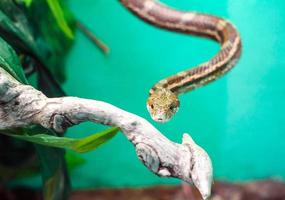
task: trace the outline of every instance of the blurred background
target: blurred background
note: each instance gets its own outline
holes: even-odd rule
[[[164,124],[152,123],[170,139],[180,144],[183,132],[189,132],[194,140],[208,152],[213,162],[215,178],[230,181],[236,181],[267,178],[272,177],[285,178],[285,150],[284,146],[285,130],[283,123],[285,123],[285,85],[282,81],[285,77],[285,41],[283,37],[285,33],[285,5],[283,1],[251,0],[244,1],[226,0],[215,1],[211,0],[200,1],[196,0],[161,0],[166,4],[178,9],[193,10],[223,17],[230,20],[240,32],[243,44],[243,50],[241,59],[237,66],[224,77],[207,86],[181,96],[181,107],[176,116],[168,123]],[[86,0],[80,1],[70,0],[70,7],[76,17],[89,26],[96,35],[108,44],[111,50],[109,55],[105,56],[85,37],[79,32],[74,46],[67,62],[67,80],[63,87],[69,95],[101,100],[109,102],[152,121],[146,109],[146,101],[149,89],[160,79],[208,60],[219,50],[219,45],[206,39],[184,35],[158,29],[145,23],[131,14],[118,1],[108,0]],[[158,178],[146,169],[137,158],[133,147],[121,133],[116,138],[97,150],[83,155],[88,162],[71,173],[74,187],[107,186],[142,186],[158,184],[178,184],[179,180]],[[86,135],[98,127],[93,124],[84,124],[67,131],[70,136]]]
[[[285,150],[284,146],[285,132],[285,105],[285,85],[283,81],[285,77],[285,5],[283,0],[268,1],[264,0],[203,0],[160,0],[163,2],[178,9],[197,11],[226,18],[235,24],[241,35],[243,44],[243,51],[240,61],[232,71],[222,78],[211,84],[181,96],[181,106],[179,111],[171,121],[165,124],[159,124],[152,121],[146,109],[146,101],[149,89],[159,80],[177,72],[191,67],[208,60],[218,52],[219,45],[207,39],[180,34],[158,29],[145,23],[134,16],[117,1],[111,0],[68,0],[69,6],[75,16],[85,24],[101,39],[111,48],[108,56],[104,55],[78,30],[75,44],[70,53],[66,63],[67,79],[63,86],[68,95],[105,101],[141,116],[149,120],[171,140],[180,143],[184,132],[190,133],[194,140],[207,151],[211,158],[213,163],[215,179],[235,182],[273,178],[281,180],[285,177]],[[157,177],[147,170],[137,158],[133,146],[129,143],[124,135],[120,133],[112,140],[97,150],[80,156],[86,160],[85,164],[71,171],[71,177],[73,188],[153,186],[164,184],[180,184],[180,180],[172,179],[165,179]],[[105,128],[88,122],[69,129],[66,136],[75,137],[81,137]],[[20,179],[18,184],[40,185],[40,176],[28,179]]]

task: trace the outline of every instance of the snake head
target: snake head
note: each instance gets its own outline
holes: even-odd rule
[[[157,121],[158,122],[166,122],[170,120],[171,118],[178,110],[180,103],[177,97],[174,93],[167,89],[162,88],[156,90],[152,93],[148,99],[147,104],[147,108],[153,120]]]

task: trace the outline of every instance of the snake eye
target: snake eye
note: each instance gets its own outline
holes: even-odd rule
[[[152,104],[150,106],[152,110],[154,107],[154,105]]]
[[[177,107],[175,106],[177,105],[171,104],[169,108],[171,110],[173,110]]]
[[[179,102],[177,103],[178,102],[174,102],[170,104],[169,109],[173,111],[173,110],[177,109],[178,105],[179,107]]]

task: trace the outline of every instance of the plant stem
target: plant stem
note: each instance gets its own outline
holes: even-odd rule
[[[89,39],[105,54],[108,54],[110,50],[108,46],[94,35],[95,34],[91,32],[90,29],[89,29],[82,23],[78,20],[76,20],[76,25],[79,30]]]

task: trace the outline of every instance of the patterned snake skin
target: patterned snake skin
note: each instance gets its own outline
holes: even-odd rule
[[[233,68],[240,56],[241,50],[241,40],[239,34],[231,23],[221,18],[199,13],[179,11],[164,5],[154,0],[120,0],[122,4],[139,17],[148,22],[158,27],[170,30],[209,38],[221,43],[221,48],[217,55],[209,61],[187,70],[178,73],[160,81],[151,88],[149,98],[147,102],[147,107],[152,117],[155,121],[162,122],[168,121],[177,111],[179,107],[178,95],[204,85],[218,78],[228,71]]]

